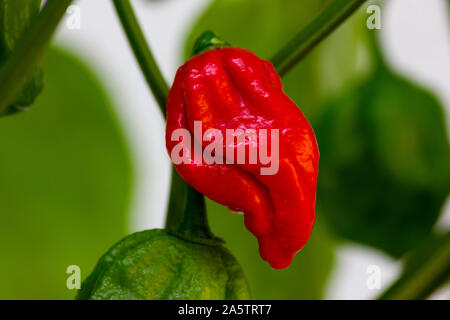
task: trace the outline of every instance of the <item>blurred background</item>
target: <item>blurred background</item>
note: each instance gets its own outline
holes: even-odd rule
[[[259,258],[256,240],[244,227],[242,217],[212,202],[208,202],[209,219],[214,233],[224,239],[243,267],[255,299],[371,299],[381,294],[401,272],[408,257],[434,237],[450,229],[450,155],[448,130],[450,118],[450,8],[447,0],[389,0],[374,3],[381,6],[381,30],[370,30],[367,26],[367,3],[283,79],[286,91],[307,116],[316,132],[321,156],[318,190],[317,221],[311,240],[287,270],[275,271]],[[80,265],[83,280],[89,274],[102,254],[125,235],[138,230],[163,227],[170,180],[170,162],[164,146],[164,121],[137,65],[109,0],[78,0],[61,25],[52,47],[43,63],[46,80],[44,92],[28,112],[0,120],[0,250],[2,257],[0,268],[0,299],[71,299],[76,293],[66,287],[67,266]],[[332,0],[132,0],[141,24],[167,81],[171,83],[177,68],[188,56],[195,38],[209,28],[234,45],[250,49],[263,58],[269,58]],[[432,295],[432,299],[450,299],[450,289],[448,285]],[[380,277],[379,287],[371,285],[374,276]]]

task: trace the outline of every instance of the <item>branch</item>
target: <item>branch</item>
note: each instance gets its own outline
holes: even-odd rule
[[[304,28],[274,56],[271,60],[278,72],[281,76],[285,74],[301,60],[315,47],[338,27],[360,7],[366,0],[336,0],[326,8],[309,24]]]
[[[113,0],[118,15],[133,51],[138,62],[150,88],[158,103],[161,112],[166,118],[166,105],[168,97],[169,86],[163,77],[156,61],[143,33],[129,0]],[[172,231],[175,231],[182,227],[190,230],[197,229],[202,235],[207,228],[206,215],[204,208],[204,201],[196,202],[192,200],[198,198],[196,191],[189,187],[172,166],[172,171],[171,186],[166,221],[166,228]],[[199,220],[203,219],[203,223],[196,221],[192,226],[186,227],[191,222],[186,219],[186,210],[195,206],[191,203],[199,204],[199,207],[203,202],[203,210],[197,210],[200,214]],[[194,214],[188,216],[196,218]]]
[[[161,72],[143,33],[129,0],[113,0],[115,8],[132,49],[150,88],[156,100],[163,115],[166,116],[166,106],[169,89],[169,86],[163,77]]]
[[[450,231],[448,233],[436,239],[417,249],[416,253],[407,260],[407,264],[403,273],[398,280],[396,280],[392,286],[381,295],[378,299],[383,300],[387,299],[392,300],[402,300],[425,299],[437,289],[450,280]]]

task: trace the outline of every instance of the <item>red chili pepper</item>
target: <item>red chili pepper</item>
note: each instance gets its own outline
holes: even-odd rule
[[[283,91],[280,79],[271,63],[259,58],[250,51],[238,48],[227,47],[208,51],[194,57],[180,67],[170,92],[167,107],[166,143],[169,154],[183,150],[184,162],[175,164],[177,170],[184,180],[209,198],[236,211],[243,211],[245,225],[258,239],[261,257],[270,263],[274,269],[288,268],[293,257],[309,239],[315,218],[316,184],[318,172],[319,154],[314,132],[298,107]],[[211,155],[224,159],[223,164],[199,162],[201,154],[211,142],[198,133],[194,121],[200,121],[203,134],[209,129],[220,130],[225,141],[226,129],[259,130],[268,129],[267,147],[270,151],[277,135],[271,129],[279,129],[279,157],[273,160],[279,169],[275,175],[261,175],[261,168],[269,166],[257,163],[236,164],[236,154],[231,159],[226,152],[226,143],[220,151],[216,150]],[[243,141],[248,156],[251,148],[260,148],[263,140],[248,138]],[[185,137],[172,137],[176,129],[184,129],[191,133],[197,148]],[[226,141],[229,147],[237,150],[239,143]],[[234,164],[226,163],[232,160]]]

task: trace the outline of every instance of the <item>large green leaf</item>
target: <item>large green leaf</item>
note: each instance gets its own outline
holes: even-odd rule
[[[431,232],[450,189],[450,152],[443,112],[438,100],[427,91],[392,73],[382,65],[368,80],[350,89],[327,104],[324,114],[317,126],[317,137],[321,152],[320,175],[318,186],[318,199],[319,209],[334,230],[352,240],[368,244],[382,249],[393,256],[398,257],[421,244]]]
[[[110,104],[99,82],[81,61],[62,51],[50,50],[44,62],[46,73],[46,89],[37,103],[37,107],[15,117],[4,118],[0,122],[0,249],[3,258],[0,265],[1,285],[0,299],[48,299],[73,298],[76,292],[66,289],[66,268],[70,265],[77,265],[81,268],[82,278],[87,277],[101,254],[126,233],[126,216],[129,203],[131,184],[131,166],[126,145]]]

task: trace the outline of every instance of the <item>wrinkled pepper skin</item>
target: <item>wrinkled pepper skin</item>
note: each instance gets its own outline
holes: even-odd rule
[[[135,233],[124,238],[110,249],[99,261],[91,275],[84,281],[77,296],[77,300],[225,300],[241,300],[250,298],[248,287],[242,268],[228,250],[219,243],[215,245],[187,241],[165,230],[155,229]]]
[[[230,47],[207,51],[192,58],[179,68],[169,95],[167,110],[166,145],[170,156],[173,147],[183,142],[189,150],[188,160],[175,166],[180,176],[197,190],[211,199],[236,211],[243,212],[245,226],[258,238],[260,255],[275,269],[282,269],[289,266],[295,254],[303,248],[310,236],[315,218],[316,186],[318,171],[319,153],[314,132],[302,113],[292,100],[284,93],[280,79],[271,63],[261,59],[248,50]],[[273,175],[261,175],[260,169],[266,165],[256,164],[212,164],[194,162],[195,148],[182,138],[178,141],[172,141],[172,131],[182,128],[194,133],[194,121],[202,121],[203,133],[210,129],[217,129],[226,137],[225,129],[279,129],[279,171]],[[246,147],[259,142],[245,140]],[[211,142],[202,142],[203,148]],[[195,137],[195,141],[204,141],[199,137]],[[226,155],[225,147],[221,156]]]

